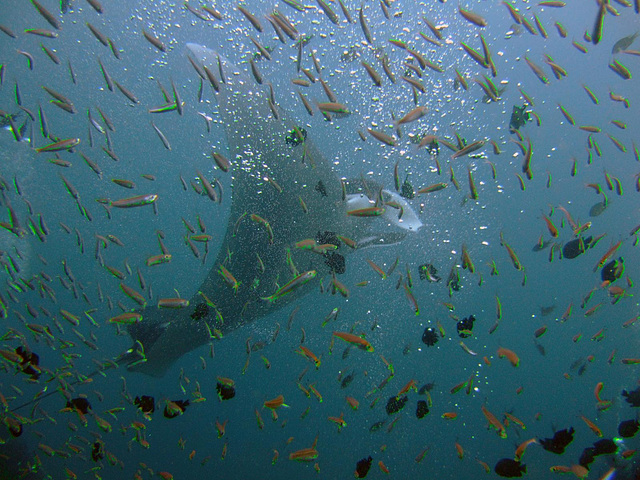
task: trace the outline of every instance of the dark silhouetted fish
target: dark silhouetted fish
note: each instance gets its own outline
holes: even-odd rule
[[[553,437],[551,438],[540,439],[540,443],[543,448],[548,451],[559,455],[563,453],[565,449],[573,440],[574,435],[575,431],[571,426],[569,429],[565,429],[561,430],[555,432]]]
[[[575,258],[586,251],[589,247],[592,238],[591,236],[583,239],[580,238],[572,240],[566,243],[563,248],[563,258],[571,259]]]
[[[608,202],[604,201],[594,204],[590,209],[589,214],[591,217],[595,217],[601,215],[606,209],[608,205]]]
[[[633,407],[640,407],[640,388],[631,391],[623,390],[622,392],[622,396],[625,397],[625,401],[631,405]]]
[[[498,461],[495,466],[494,470],[499,476],[509,478],[522,477],[522,474],[527,472],[526,466],[517,461],[507,458],[503,458]]]
[[[617,41],[614,45],[612,49],[612,53],[615,54],[619,53],[620,51],[628,49],[632,45],[636,38],[640,33],[639,31],[631,35],[626,36]]]
[[[541,316],[547,316],[551,314],[555,310],[556,306],[557,305],[553,305],[545,307],[540,307],[541,311]]]
[[[640,423],[635,419],[627,420],[621,422],[618,427],[618,432],[621,437],[628,438],[634,437],[640,427]]]

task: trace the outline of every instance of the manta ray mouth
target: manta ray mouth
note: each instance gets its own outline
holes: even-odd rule
[[[383,188],[382,193],[385,205],[385,210],[381,217],[388,227],[415,232],[424,226],[418,217],[412,206],[402,197],[398,194]],[[364,193],[353,194],[347,195],[348,210],[360,209],[373,206],[374,202],[369,199]]]

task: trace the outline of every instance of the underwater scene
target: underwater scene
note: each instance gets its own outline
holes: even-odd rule
[[[640,289],[640,85],[640,0],[244,0],[240,1],[88,0],[1,0],[0,15],[0,479],[131,479],[552,478],[640,479]]]

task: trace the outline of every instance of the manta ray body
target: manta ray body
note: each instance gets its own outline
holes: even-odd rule
[[[145,359],[141,359],[139,344],[117,359],[130,370],[154,376],[163,376],[171,365],[187,352],[212,341],[212,332],[225,334],[276,311],[318,287],[318,279],[332,272],[343,273],[345,268],[345,255],[350,248],[338,239],[338,235],[355,240],[360,248],[398,243],[411,231],[416,231],[423,225],[405,200],[394,192],[379,189],[370,182],[358,181],[345,182],[345,188],[331,165],[324,158],[311,137],[295,147],[285,140],[295,126],[281,111],[275,119],[270,107],[267,93],[238,68],[212,50],[196,44],[188,44],[187,49],[197,62],[222,76],[216,97],[230,152],[232,183],[232,204],[227,226],[213,267],[185,309],[158,309],[151,307],[141,310],[142,322],[128,326],[128,334],[143,347]],[[359,218],[348,215],[346,211],[373,205],[371,195],[403,204],[403,219],[399,223],[397,210],[387,207],[383,216],[373,218]],[[318,276],[296,290],[273,301],[264,300],[294,278],[291,263],[301,272],[316,270]],[[316,239],[318,243],[329,243],[339,246],[336,250],[322,254],[294,248],[295,243],[305,239]],[[223,276],[221,266],[231,273],[239,285],[235,290]],[[371,233],[376,224],[386,233]],[[251,215],[265,219],[268,226]],[[305,212],[301,207],[302,201],[306,206]]]

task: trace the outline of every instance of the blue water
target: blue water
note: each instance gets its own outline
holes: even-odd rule
[[[0,23],[18,34],[16,40],[0,33],[0,61],[6,68],[0,92],[0,110],[16,113],[15,87],[18,83],[23,105],[36,114],[41,103],[54,136],[82,138],[81,150],[101,165],[101,181],[77,154],[60,153],[73,166],[57,167],[3,130],[0,173],[9,186],[5,194],[26,227],[29,214],[25,200],[44,218],[51,232],[43,244],[32,233],[19,240],[7,231],[0,232],[0,248],[18,261],[22,279],[44,272],[52,277],[57,304],[33,291],[14,292],[4,276],[8,315],[1,327],[21,331],[47,370],[66,367],[75,375],[92,373],[96,361],[115,357],[132,345],[105,321],[121,311],[98,301],[98,283],[105,297],[132,307],[115,280],[94,260],[95,235],[116,235],[126,247],[111,244],[101,252],[107,264],[124,271],[125,258],[134,270],[129,283],[137,284],[135,269],[140,267],[155,297],[191,297],[214,264],[230,203],[228,195],[221,207],[182,189],[179,176],[192,181],[198,169],[213,177],[212,146],[229,155],[215,97],[208,84],[198,102],[199,78],[185,56],[187,41],[214,48],[248,73],[248,59],[255,51],[250,36],[274,48],[272,61],[257,62],[264,78],[272,83],[282,113],[303,125],[341,178],[364,176],[392,189],[395,162],[415,188],[446,181],[449,188],[411,201],[425,227],[396,246],[357,251],[349,256],[347,272],[339,278],[352,292],[348,299],[315,290],[290,305],[215,342],[213,359],[206,345],[184,355],[161,380],[117,368],[76,389],[73,395],[86,394],[97,414],[112,424],[113,433],[100,432],[91,416],[85,429],[73,413],[59,413],[66,401],[58,394],[16,412],[34,421],[17,440],[2,428],[0,453],[32,465],[36,454],[43,464],[33,478],[65,478],[65,466],[81,478],[132,478],[142,462],[154,471],[171,472],[175,478],[352,478],[358,459],[373,457],[369,478],[384,477],[376,463],[383,461],[394,478],[479,478],[485,475],[476,458],[493,466],[526,439],[552,437],[554,430],[575,427],[575,438],[561,457],[532,444],[522,458],[529,478],[551,479],[550,466],[577,464],[582,451],[598,439],[579,417],[583,415],[596,423],[606,439],[616,437],[619,422],[637,417],[620,392],[637,388],[638,366],[621,364],[621,358],[638,358],[637,324],[625,329],[621,324],[639,314],[637,288],[638,254],[629,232],[639,223],[634,145],[640,145],[638,121],[638,56],[610,53],[615,41],[640,29],[635,11],[612,1],[620,16],[606,15],[603,39],[597,46],[584,41],[583,32],[593,30],[597,4],[572,0],[562,9],[520,1],[515,4],[531,23],[535,12],[549,33],[549,39],[526,32],[506,38],[514,22],[503,5],[479,0],[465,5],[489,21],[483,30],[460,17],[456,2],[393,2],[386,20],[377,1],[363,4],[376,47],[383,47],[398,81],[394,86],[384,75],[357,22],[357,2],[343,0],[357,23],[346,24],[336,1],[332,5],[342,22],[336,26],[311,1],[303,14],[278,1],[246,1],[245,8],[259,16],[265,30],[259,34],[233,4],[217,3],[225,19],[204,22],[173,2],[105,1],[102,16],[80,0],[63,16],[56,1],[41,1],[63,23],[57,39],[24,34],[25,28],[52,28],[27,1],[5,0],[0,5]],[[308,53],[312,49],[323,68],[322,75],[353,115],[328,122],[306,113],[290,80],[297,77],[293,41],[281,45],[264,17],[276,6],[304,33],[314,35],[304,52],[303,67],[314,69]],[[402,39],[444,69],[444,74],[425,69],[419,104],[428,106],[426,117],[405,127],[397,147],[384,146],[369,136],[363,143],[356,132],[370,127],[393,134],[391,112],[398,117],[415,107],[410,90],[400,78],[406,53],[388,43],[389,38]],[[558,244],[575,238],[558,206],[564,206],[578,223],[593,222],[588,235],[606,235],[595,248],[573,260],[549,260],[549,249],[531,251],[540,236],[552,242],[541,214],[548,214],[560,231]],[[495,156],[488,144],[480,152],[496,166],[497,180],[483,157],[451,160],[448,148],[440,145],[440,176],[433,158],[408,141],[408,135],[429,132],[451,140],[455,131],[468,141],[495,139],[503,153]],[[516,174],[522,174],[522,156],[508,129],[512,106],[524,104],[518,86],[532,98],[542,126],[530,121],[520,132],[533,143],[532,178],[521,191]],[[602,280],[592,267],[618,239],[627,270],[617,283],[631,295],[612,305],[605,289],[598,289],[584,310],[581,301]],[[480,32],[490,47],[504,91],[498,103],[482,103],[482,90],[472,79],[488,73],[459,48],[461,40],[481,51]],[[12,408],[29,401],[40,389],[55,390],[58,381],[30,384],[6,361],[0,389]],[[416,402],[427,398],[412,391],[405,409],[391,417],[384,411],[385,402],[413,378],[419,387],[433,381],[431,412],[422,420],[415,417]],[[145,427],[149,450],[132,441],[134,430],[119,431],[142,417],[122,396],[124,378],[130,395],[154,395],[159,409]],[[94,129],[95,148],[89,148],[87,110],[98,120],[97,104],[117,126],[111,137],[121,161],[115,163],[100,151],[103,141]],[[195,226],[199,214],[215,239],[205,264],[185,246],[183,217]],[[158,215],[149,207],[112,211],[111,221],[95,199],[124,197],[157,192]],[[375,348],[374,354],[352,348],[343,359],[344,342],[337,341],[330,356],[331,330],[348,331],[355,323]],[[169,89],[173,80],[185,104],[185,113],[148,114],[147,109],[164,104],[156,79]],[[488,427],[480,407],[484,405],[501,420],[508,411],[526,423],[526,431],[511,424],[504,440]],[[163,400],[191,399],[197,381],[205,399],[171,421],[162,417]],[[454,303],[456,317],[476,316],[473,336],[463,340],[477,357],[460,349],[455,322],[441,302]],[[578,125],[596,125],[620,140],[628,151],[622,154],[603,133],[593,134],[603,153],[588,164],[587,134]],[[92,462],[89,448],[78,436],[93,442],[96,433],[123,467]],[[155,231],[161,228],[173,260],[154,270],[143,265],[148,256],[159,253]],[[100,57],[111,76],[135,94],[141,104],[133,106],[119,91],[108,92],[96,58]],[[62,260],[66,260],[92,305],[61,287]],[[421,314],[415,316],[402,288],[394,288],[409,265]],[[73,116],[49,104],[43,84],[70,98],[79,111]],[[96,351],[86,348],[58,312],[61,308],[82,316],[78,331],[100,348]],[[221,403],[215,394],[216,375],[235,379],[237,397]],[[49,324],[57,340],[51,345],[33,336],[21,322],[19,313],[30,323]],[[253,354],[244,376],[245,342],[269,341],[278,322],[282,328],[276,342]],[[83,218],[61,182],[60,173],[74,184],[94,220]],[[123,57],[119,61],[88,31],[86,21],[114,40]],[[441,322],[447,334],[431,349],[420,342],[423,330]],[[288,453],[311,446],[317,436],[318,459],[309,463],[291,462]],[[432,35],[422,18],[443,26],[444,46],[435,48],[417,33]],[[599,182],[609,198],[607,210],[592,218],[588,211],[603,198],[586,185]],[[419,280],[418,266],[433,262],[443,280],[437,284]],[[460,267],[461,289],[450,297],[444,281],[454,263]],[[305,328],[305,345],[322,358],[319,370],[296,352]],[[600,478],[614,463],[614,456],[601,456],[591,466],[590,478]],[[299,374],[309,366],[303,385],[313,383],[324,399],[307,398],[296,385]],[[275,423],[262,403],[281,394],[286,403]],[[67,443],[83,446],[82,455],[48,457],[37,444],[70,453]],[[500,231],[518,255],[527,275],[514,269],[500,240]],[[42,312],[35,320],[28,315],[26,304],[47,309],[63,323],[64,334]],[[389,279],[382,281],[366,262],[368,258],[387,270],[399,257],[399,265]],[[377,89],[359,63],[369,61],[383,76],[383,86]],[[521,359],[517,369],[496,355],[499,346],[514,350]],[[593,391],[598,382],[604,382],[601,398],[613,401],[608,411],[598,412]],[[616,57],[636,76],[625,81],[607,66]],[[366,395],[389,374],[380,354],[393,363],[395,375],[383,390]],[[617,457],[618,478],[633,478],[634,462]],[[524,61],[525,56],[544,68],[550,84],[541,83]],[[569,74],[556,80],[543,60],[546,53]],[[144,39],[142,28],[162,39],[168,52],[160,53]],[[461,270],[461,247],[466,244],[477,273]],[[468,199],[467,167],[472,167],[480,198]],[[621,180],[624,195],[607,190],[604,171]],[[451,394],[449,389],[475,375],[473,392]],[[469,80],[469,91],[452,89],[456,67]],[[166,150],[149,124],[151,119],[166,134],[172,149]],[[325,101],[321,85],[303,89],[311,101]],[[344,51],[358,44],[360,55],[353,63],[339,60]],[[336,323],[322,329],[322,320],[335,306],[341,309]],[[110,182],[113,177],[134,180],[136,189],[129,191]],[[347,425],[341,432],[326,418],[343,412]],[[55,66],[40,48],[42,43],[55,50],[62,63]],[[494,334],[496,295],[502,303],[503,318]],[[78,229],[85,248],[82,254],[75,232],[67,235],[58,222]],[[629,109],[609,98],[610,90],[629,99]],[[99,328],[92,326],[80,313],[92,307]],[[225,436],[217,438],[215,420],[228,420]],[[553,24],[558,20],[569,30],[568,38],[560,38]],[[354,373],[354,381],[343,390],[338,376]],[[586,97],[584,83],[601,99],[597,106]],[[559,103],[576,119],[574,127],[560,114]],[[357,412],[347,406],[346,394],[361,401]],[[230,196],[232,174],[218,176]],[[45,145],[36,121],[33,146]],[[458,192],[448,179],[450,166],[462,188]],[[62,350],[58,337],[77,343],[74,349]],[[290,331],[285,328],[293,308],[300,307]],[[536,344],[533,333],[544,324],[549,328]],[[574,310],[567,322],[558,321],[571,302]],[[570,45],[573,39],[587,45],[587,55]],[[266,426],[258,430],[254,410],[259,409]],[[587,318],[584,311],[602,301],[603,307]],[[211,133],[197,111],[212,116]],[[104,411],[123,405],[117,420]],[[62,359],[65,353],[81,354],[69,365]],[[34,56],[33,71],[18,49]],[[5,339],[1,348],[14,349],[20,342]],[[67,62],[72,64],[78,84],[71,83]],[[440,418],[444,412],[457,412],[456,421]],[[464,447],[464,459],[458,459],[454,442]],[[495,261],[500,275],[491,276],[489,262]],[[425,447],[430,449],[420,464],[414,460]],[[384,419],[386,425],[373,433],[369,427]],[[625,449],[638,448],[636,439],[627,439]],[[609,123],[612,119],[626,123],[624,131]],[[551,314],[542,317],[541,307],[553,307]],[[76,433],[66,426],[70,420],[80,427]],[[259,355],[267,357],[272,367],[267,370]],[[590,340],[602,328],[604,339]],[[281,457],[271,465],[274,448]],[[570,175],[574,157],[578,174]]]

